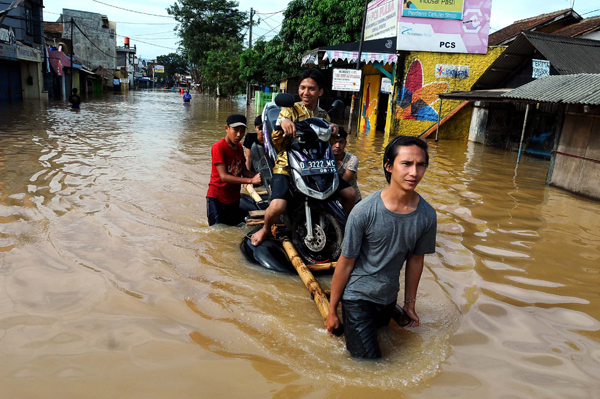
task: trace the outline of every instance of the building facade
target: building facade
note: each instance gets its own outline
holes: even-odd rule
[[[0,27],[0,102],[33,98],[38,99],[48,97],[43,89],[42,65],[44,44],[43,27],[43,0],[26,0],[13,9],[3,14],[2,23]]]

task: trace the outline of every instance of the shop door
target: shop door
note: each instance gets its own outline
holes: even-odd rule
[[[20,100],[22,98],[20,66],[18,62],[0,60],[0,101]]]
[[[376,132],[379,97],[381,81],[381,75],[365,75],[363,89],[363,93],[360,111],[359,130],[366,133]]]

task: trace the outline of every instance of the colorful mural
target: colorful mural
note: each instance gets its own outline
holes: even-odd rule
[[[374,132],[376,128],[378,107],[380,86],[381,84],[381,75],[365,75],[364,80],[364,87],[361,107],[360,122],[359,126],[361,132]]]
[[[410,66],[406,75],[403,86],[398,90],[396,111],[398,119],[421,121],[432,121],[434,122],[438,120],[438,113],[433,106],[439,99],[438,94],[447,92],[449,88],[449,83],[445,82],[432,82],[424,85],[424,76],[422,63],[419,59],[415,59]]]
[[[440,104],[437,94],[459,90],[468,91],[474,83],[496,58],[504,51],[505,47],[491,47],[486,55],[472,54],[460,54],[421,52],[411,52],[405,56],[405,62],[402,68],[402,75],[397,75],[395,85],[393,100],[394,109],[392,113],[394,120],[390,135],[401,134],[417,136],[431,128],[437,121]],[[440,127],[440,137],[444,139],[467,139],[472,108],[467,106],[463,108],[446,123]],[[443,118],[461,105],[463,101],[449,100],[443,100],[441,116]]]

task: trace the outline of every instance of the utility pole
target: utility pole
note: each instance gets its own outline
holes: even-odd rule
[[[71,93],[72,93],[74,82],[74,69],[73,65],[74,61],[73,55],[74,57],[74,46],[73,37],[74,21],[72,16],[71,18],[71,67]]]
[[[254,11],[252,7],[250,10],[250,15],[249,36],[249,49],[252,49],[252,31],[253,19]],[[251,91],[250,87],[250,83],[248,80],[247,84],[246,97],[246,105],[250,105],[250,97]]]
[[[249,47],[251,50],[252,46],[252,32],[253,18],[254,12],[253,8],[251,8],[250,12],[250,16],[249,35]]]
[[[364,34],[367,16],[369,0],[365,0],[365,7],[364,11],[362,28],[361,33],[361,38],[359,44],[358,59],[357,57],[356,69],[360,71],[362,52],[362,48],[364,40]],[[351,104],[350,115],[348,125],[348,132],[351,133],[352,123],[352,118],[354,110],[356,96],[356,92],[353,92]],[[357,125],[356,135],[357,137],[359,128]],[[361,74],[361,89],[362,87],[362,76]],[[362,93],[359,89],[359,95]],[[360,105],[360,99],[359,102]]]

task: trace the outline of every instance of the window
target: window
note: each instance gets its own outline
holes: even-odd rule
[[[29,35],[33,35],[33,26],[32,13],[32,9],[26,5],[25,10],[25,14],[26,34]]]

